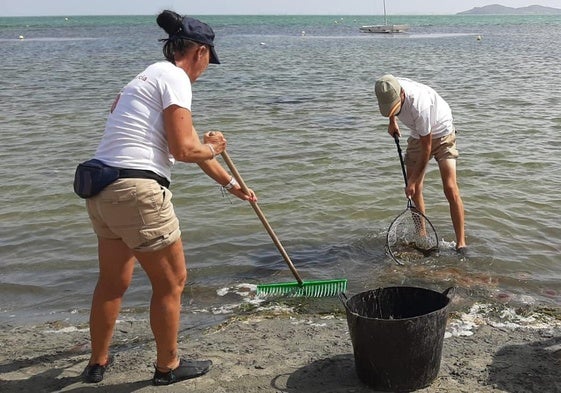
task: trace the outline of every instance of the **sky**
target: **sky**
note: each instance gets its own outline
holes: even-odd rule
[[[0,9],[0,16],[45,16],[54,15],[58,16],[81,15],[154,15],[165,9],[172,9],[182,14],[201,15],[233,15],[237,14],[248,15],[268,14],[341,15],[376,15],[383,14],[383,0],[204,0],[200,1],[186,0],[3,0]],[[561,9],[561,0],[416,0],[386,0],[387,14],[400,15],[427,15],[452,14],[491,4],[497,4],[517,8],[535,4]]]

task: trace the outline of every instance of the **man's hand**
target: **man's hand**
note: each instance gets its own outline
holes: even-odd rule
[[[389,119],[388,132],[393,138],[396,133],[398,137],[401,137],[401,135],[399,127],[396,116],[391,116]]]

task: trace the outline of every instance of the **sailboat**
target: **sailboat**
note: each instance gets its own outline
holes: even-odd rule
[[[359,30],[364,33],[401,33],[406,32],[409,28],[409,26],[404,24],[388,24],[387,20],[386,7],[385,0],[383,1],[384,9],[384,25],[368,25],[360,27]]]

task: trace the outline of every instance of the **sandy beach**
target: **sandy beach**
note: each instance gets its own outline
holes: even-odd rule
[[[185,327],[180,336],[180,352],[187,357],[212,359],[213,369],[206,376],[164,387],[151,386],[155,349],[147,321],[121,322],[116,329],[113,347],[115,362],[108,370],[103,381],[97,385],[82,384],[80,374],[87,362],[89,347],[87,326],[69,326],[59,322],[30,326],[3,325],[0,332],[0,391],[5,393],[24,392],[191,392],[209,393],[232,392],[369,392],[374,391],[362,383],[356,375],[352,344],[345,315],[341,312],[302,314],[289,310],[276,311],[253,309],[232,317],[220,325],[197,331]],[[561,310],[542,308],[513,309],[504,305],[492,306],[475,304],[463,311],[451,311],[448,321],[439,375],[430,386],[417,391],[428,392],[561,392]]]

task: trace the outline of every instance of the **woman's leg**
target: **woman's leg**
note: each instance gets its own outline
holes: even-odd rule
[[[177,367],[179,363],[177,338],[179,326],[181,303],[181,297],[187,278],[186,263],[181,238],[170,245],[160,250],[147,252],[135,252],[136,257],[149,278],[152,286],[152,296],[150,306],[150,323],[156,341],[157,353],[156,367],[162,371],[168,371]]]
[[[109,354],[109,348],[113,334],[114,328],[121,306],[123,296],[130,284],[134,268],[135,260],[131,251],[121,240],[98,238],[99,276],[93,296],[90,317],[90,331],[92,351],[89,365],[98,364],[103,365],[107,362]]]

